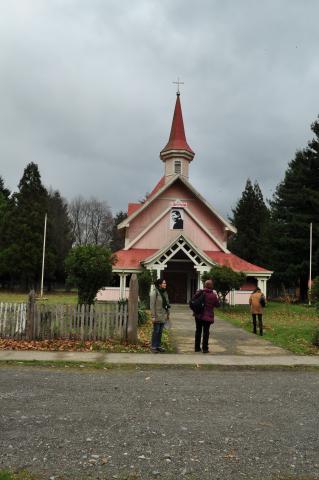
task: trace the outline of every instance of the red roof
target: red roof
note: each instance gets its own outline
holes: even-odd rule
[[[165,182],[165,177],[163,176],[159,181],[151,192],[147,197],[147,201],[149,199],[156,194],[158,190],[159,190],[164,186]],[[128,217],[136,211],[140,209],[143,205],[143,203],[128,203]]]
[[[270,272],[269,270],[250,263],[231,253],[226,253],[218,251],[205,251],[204,253],[215,262],[220,265],[231,267],[234,271],[257,272]],[[154,249],[135,249],[133,248],[129,250],[120,250],[115,253],[117,260],[115,267],[117,269],[122,269],[139,268],[141,267],[140,263],[144,260],[153,255],[160,250]]]
[[[179,92],[177,96],[174,113],[171,129],[169,140],[167,144],[160,153],[165,152],[171,150],[182,150],[190,152],[191,154],[195,154],[194,153],[187,143],[185,133],[182,112]]]
[[[124,269],[137,268],[141,268],[140,262],[152,255],[158,250],[155,249],[135,249],[133,248],[129,250],[120,250],[114,253],[117,257],[117,261],[114,266],[115,269],[123,268]]]
[[[141,207],[141,203],[129,203],[128,206],[128,213],[127,211],[128,216],[129,216]]]
[[[151,192],[148,196],[147,199],[148,199],[155,195],[159,189],[160,190],[165,184],[165,177],[163,176],[159,181]]]
[[[204,253],[213,260],[220,265],[229,267],[235,271],[264,272],[271,272],[264,268],[251,263],[244,260],[234,254],[230,253],[226,253],[219,251],[205,251]]]

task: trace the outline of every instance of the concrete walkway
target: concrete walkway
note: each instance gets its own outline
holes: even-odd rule
[[[254,334],[232,325],[226,321],[222,320],[217,317],[214,324],[210,330],[210,337],[209,346],[211,354],[216,355],[289,355],[289,352]],[[194,353],[194,337],[195,325],[194,318],[188,306],[182,305],[173,305],[171,313],[171,328],[177,347],[178,353]]]
[[[238,367],[244,366],[253,367],[265,367],[270,366],[285,367],[304,366],[319,367],[319,356],[277,355],[227,355],[181,354],[156,354],[116,353],[71,352],[17,351],[7,350],[5,351],[0,351],[0,362],[9,362],[7,361],[20,362],[36,361],[45,362],[74,362],[81,365],[92,363],[96,363],[108,365],[147,365],[172,366],[181,365],[198,367],[203,366],[215,366]]]

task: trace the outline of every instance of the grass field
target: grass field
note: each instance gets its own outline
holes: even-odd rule
[[[40,300],[40,295],[37,295],[37,299],[39,299],[39,301],[51,304],[77,304],[77,294],[74,292],[69,293],[63,292],[59,292],[57,293],[46,293],[43,295],[43,299]],[[27,302],[28,295],[24,293],[15,293],[3,291],[0,291],[0,302]]]
[[[269,302],[264,310],[263,320],[264,326],[264,338],[279,346],[298,354],[314,354],[319,355],[319,347],[312,344],[316,335],[319,341],[319,312],[314,307],[310,307],[306,305],[296,305],[273,302]],[[218,316],[227,320],[234,324],[252,332],[252,323],[250,311],[248,306],[237,306],[218,311]]]

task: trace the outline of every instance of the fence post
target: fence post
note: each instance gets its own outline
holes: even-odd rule
[[[31,290],[28,296],[27,312],[26,319],[26,339],[29,340],[33,339],[34,324],[35,312],[35,291]]]
[[[129,290],[128,313],[128,320],[127,335],[127,339],[128,343],[133,344],[137,343],[137,336],[138,314],[138,280],[136,274],[132,274],[129,285]]]

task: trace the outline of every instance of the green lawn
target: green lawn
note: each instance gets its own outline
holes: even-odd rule
[[[314,307],[310,307],[306,305],[296,305],[273,302],[269,302],[264,310],[263,320],[264,326],[264,338],[272,342],[277,345],[296,353],[303,354],[315,354],[319,355],[319,347],[312,344],[316,334],[319,340],[319,313]],[[218,316],[229,321],[234,324],[252,332],[252,324],[250,311],[248,306],[237,306],[218,310]]]
[[[73,292],[71,293],[62,292],[54,293],[46,293],[43,295],[43,299],[40,299],[40,295],[37,295],[37,299],[42,302],[52,304],[77,304],[77,294]],[[24,293],[14,293],[10,292],[0,291],[0,302],[27,302],[28,295]]]

